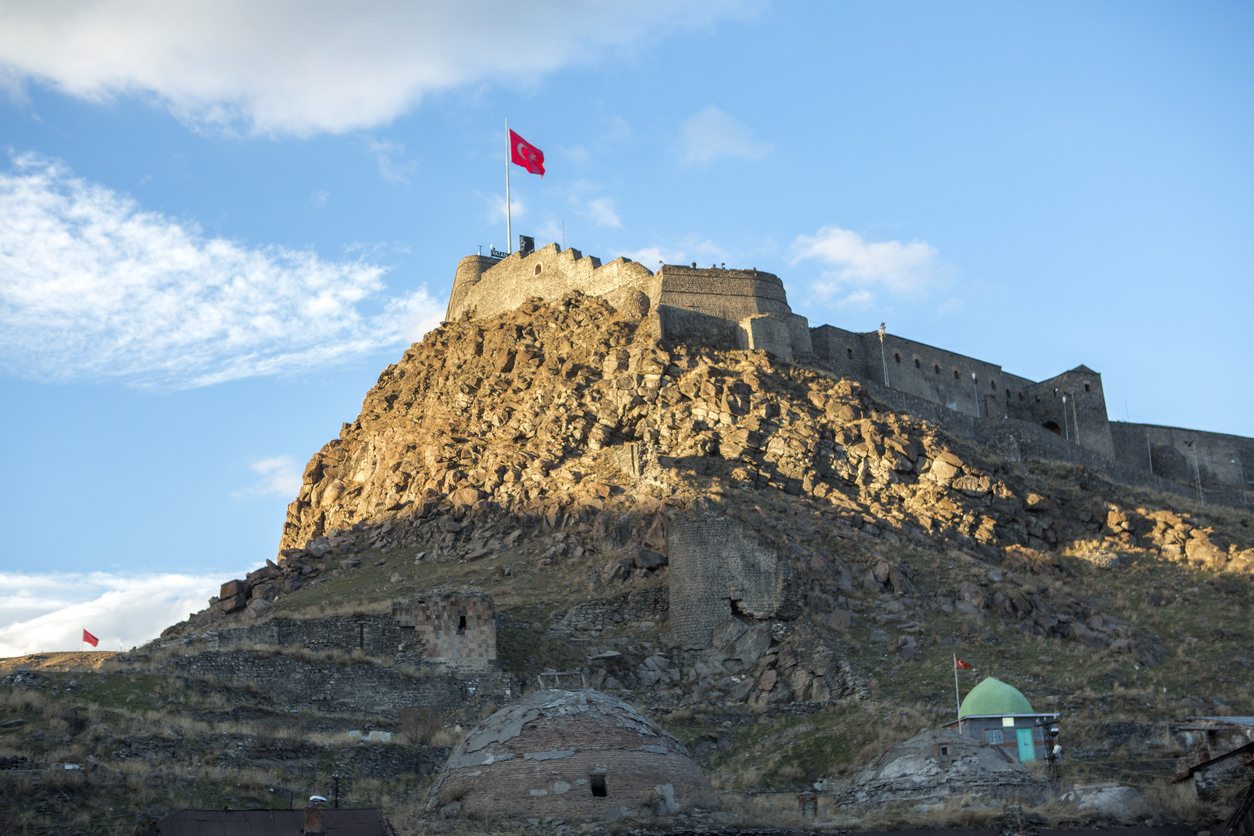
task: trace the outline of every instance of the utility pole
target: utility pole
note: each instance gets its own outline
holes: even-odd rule
[[[886,387],[890,387],[888,368],[886,362],[886,356],[884,342],[886,334],[886,325],[882,321],[878,331],[881,348],[882,363],[884,375],[884,382]]]

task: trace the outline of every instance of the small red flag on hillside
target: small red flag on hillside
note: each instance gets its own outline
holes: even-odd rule
[[[955,657],[955,665],[956,669],[972,669],[972,665],[964,660]]]
[[[82,641],[88,643],[94,647],[98,646],[98,638],[93,635],[84,628],[83,630]]]
[[[544,175],[544,155],[542,151],[528,142],[511,129],[510,133],[511,153],[511,162],[525,168],[529,173]]]

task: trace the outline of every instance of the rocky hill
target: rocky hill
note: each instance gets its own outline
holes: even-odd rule
[[[325,790],[332,770],[368,784],[377,802],[418,817],[425,780],[440,753],[401,747],[370,756],[343,742],[348,730],[405,733],[411,741],[452,743],[455,723],[473,722],[507,695],[483,688],[456,710],[419,716],[371,706],[370,696],[431,687],[429,672],[411,669],[400,651],[338,653],[263,644],[252,629],[283,620],[384,617],[395,601],[443,590],[487,592],[495,602],[502,687],[514,688],[546,669],[566,670],[646,711],[692,749],[717,790],[794,792],[820,779],[839,783],[891,744],[952,719],[954,654],[1020,688],[1039,710],[1062,714],[1065,781],[1124,780],[1163,794],[1151,819],[1175,816],[1164,781],[1193,754],[1173,726],[1191,715],[1254,714],[1250,690],[1254,540],[1249,515],[1121,486],[1080,467],[1001,458],[873,401],[857,384],[764,354],[660,342],[643,307],[573,294],[487,319],[445,323],[383,372],[355,420],[310,460],[272,565],[226,585],[209,607],[130,656],[73,693],[105,693],[112,702],[95,707],[142,737],[142,721],[117,695],[124,682],[182,681],[145,710],[187,715],[182,727],[217,777],[197,772],[218,807],[258,782]],[[778,601],[766,608],[728,591],[730,617],[700,646],[676,636],[672,552],[682,533],[710,519],[727,521],[729,538],[771,565]],[[109,757],[161,764],[165,743],[131,745],[114,738]],[[53,746],[11,733],[0,739],[14,757],[50,757]],[[320,680],[350,684],[335,705],[292,683]],[[19,689],[38,679],[51,700],[70,699],[54,674],[26,672]],[[229,723],[236,754],[214,754],[213,730]],[[169,799],[179,798],[186,774],[169,767]],[[230,670],[281,672],[232,681]],[[273,772],[242,777],[257,759]],[[290,727],[318,730],[294,739]]]

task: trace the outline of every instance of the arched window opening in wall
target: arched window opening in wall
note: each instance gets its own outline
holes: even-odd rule
[[[954,379],[960,379],[960,375],[959,370],[955,369],[953,371]]]
[[[935,364],[934,367],[935,374],[939,375],[941,372],[941,367],[939,364]]]
[[[1053,420],[1047,421],[1042,425],[1043,427],[1056,435],[1062,436],[1062,429]]]
[[[895,352],[894,354],[895,362],[899,364],[900,364],[901,360],[901,357],[899,353]]]
[[[1090,384],[1085,382],[1084,387],[1085,392],[1090,392]]]
[[[852,360],[853,358],[853,351],[851,347],[847,347],[846,349],[847,357],[848,359]]]
[[[1008,402],[1011,400],[1011,390],[1007,389],[1006,390],[1006,398]]]
[[[995,390],[996,386],[995,380],[990,380],[990,388]]]
[[[921,368],[921,363],[920,359],[916,357],[915,359],[914,357],[914,364],[916,368]]]
[[[535,275],[539,275],[542,271],[542,265],[538,264],[537,264],[535,268]]]

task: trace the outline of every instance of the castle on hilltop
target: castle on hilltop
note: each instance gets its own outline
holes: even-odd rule
[[[1247,503],[1246,463],[1254,467],[1254,439],[1180,428],[1109,421],[1100,374],[1082,365],[1039,383],[1004,371],[1001,366],[883,332],[856,333],[828,325],[811,328],[806,318],[792,312],[780,277],[763,271],[663,264],[655,273],[638,262],[622,257],[609,262],[552,244],[500,257],[473,255],[462,258],[457,267],[446,319],[485,317],[515,309],[532,296],[554,301],[572,290],[603,297],[616,308],[648,318],[662,340],[733,350],[765,350],[782,360],[803,364],[863,383],[873,396],[895,409],[945,426],[950,432],[988,445],[1013,458],[1044,458],[1080,463],[1125,482],[1240,507]]]

